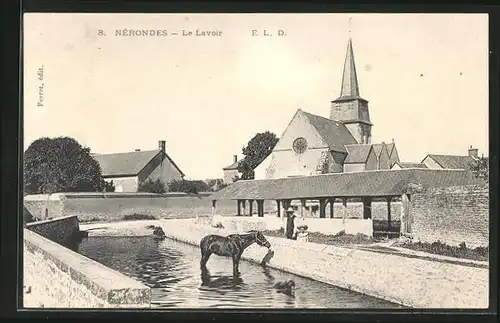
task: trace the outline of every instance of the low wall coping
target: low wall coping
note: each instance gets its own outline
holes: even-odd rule
[[[140,192],[70,192],[66,193],[55,193],[50,195],[50,199],[47,195],[28,195],[24,197],[24,201],[46,201],[48,197],[49,200],[72,199],[100,198],[104,199],[107,198],[157,198],[180,197],[190,197],[192,196],[207,197],[214,193],[210,192],[199,192],[196,194],[192,193],[176,192],[169,192],[161,194],[154,193]]]
[[[84,285],[96,296],[111,304],[150,304],[151,300],[151,293],[150,288],[139,282],[129,277],[103,265],[91,259],[70,250],[35,233],[27,229],[24,229],[24,241],[25,245],[29,251],[42,253],[44,257],[54,262],[55,265],[64,272],[67,272],[73,280]]]
[[[45,224],[53,222],[58,222],[62,220],[73,218],[77,218],[77,215],[71,215],[69,216],[59,217],[47,220],[44,220],[32,222],[26,224],[26,228],[30,228],[35,227],[39,225]]]

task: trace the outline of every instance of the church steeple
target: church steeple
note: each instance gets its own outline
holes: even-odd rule
[[[356,70],[352,45],[352,40],[353,39],[349,38],[347,48],[342,79],[342,84],[340,97],[359,97],[359,88]]]
[[[357,141],[361,144],[367,144],[371,142],[371,128],[373,124],[370,121],[368,106],[368,100],[361,98],[359,88],[357,74],[355,65],[352,41],[351,36],[348,41],[346,54],[342,78],[342,83],[340,96],[331,102],[331,106],[330,119],[343,122]]]

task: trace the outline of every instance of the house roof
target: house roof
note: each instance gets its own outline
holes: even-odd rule
[[[475,160],[472,157],[468,156],[446,155],[429,154],[425,158],[430,157],[444,169],[469,169],[469,165]]]
[[[358,163],[365,163],[367,160],[369,155],[372,148],[372,145],[368,144],[358,144],[354,145],[347,145],[345,146],[348,152],[348,154],[344,162],[345,164]]]
[[[377,157],[378,158],[379,158],[384,144],[382,143],[378,143],[380,144],[373,144],[373,149]]]
[[[126,177],[129,176],[135,176],[155,157],[162,151],[160,150],[151,150],[149,151],[138,151],[121,153],[103,154],[93,155],[92,157],[100,163],[103,177],[120,176]],[[180,173],[184,176],[184,174],[170,157],[165,153],[167,159],[171,162],[173,166],[177,168]]]
[[[317,131],[331,150],[339,152],[347,152],[345,145],[353,144],[357,144],[357,142],[348,129],[342,122],[336,121],[319,116],[303,111],[302,112]]]
[[[241,180],[211,195],[209,199],[216,200],[261,199],[271,200],[328,197],[357,197],[370,196],[374,197],[389,196],[398,196],[404,194],[409,187],[413,184],[421,185],[422,188],[447,187],[461,185],[473,185],[481,183],[470,172],[461,170],[421,169],[406,169],[402,170],[383,170],[348,173],[337,173],[289,178],[258,180]]]
[[[402,168],[427,168],[427,166],[426,165],[422,163],[408,162],[396,162],[393,164],[397,164]]]
[[[234,170],[238,169],[239,164],[243,161],[241,160],[239,160],[235,162],[230,165],[223,168],[223,170]]]

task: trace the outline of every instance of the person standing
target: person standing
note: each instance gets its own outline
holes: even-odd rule
[[[294,231],[295,227],[294,225],[295,213],[293,209],[288,209],[286,212],[286,220],[285,237],[288,239],[293,239],[294,235]]]

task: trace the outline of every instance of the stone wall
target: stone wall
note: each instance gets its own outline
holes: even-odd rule
[[[41,307],[50,308],[150,308],[151,296],[150,288],[122,274],[92,260],[72,251],[29,230],[24,229],[23,276],[24,293],[23,304],[24,308],[37,308]]]
[[[274,254],[267,264],[271,267],[379,298],[416,308],[487,308],[489,301],[489,269],[402,256],[386,253],[300,242],[276,237],[266,237],[272,246]],[[177,240],[196,245],[204,235],[212,233],[226,235],[228,231],[212,228],[195,226],[193,220],[168,220],[163,222],[175,221],[176,225],[172,223],[162,223],[162,227],[167,237]],[[268,250],[255,244],[245,250],[242,258],[259,264],[266,256]]]
[[[94,221],[109,221],[120,220],[127,215],[137,214],[150,215],[159,218],[189,218],[201,214],[212,214],[211,193],[188,194],[184,193],[151,194],[147,193],[60,193],[51,197],[51,207],[47,218],[76,215],[81,222]],[[25,196],[24,204],[33,215],[41,219],[46,219],[45,210],[47,195]],[[238,202],[227,200],[217,202],[217,212],[222,215],[236,215]],[[264,207],[266,212],[274,212],[277,204],[273,201],[266,201]],[[254,212],[257,212],[256,202],[254,204]]]
[[[28,195],[24,197],[24,205],[33,216],[37,219],[42,220],[46,220],[50,218],[55,218],[64,216],[63,205],[60,200],[61,194],[53,194],[49,195]]]
[[[356,234],[360,233],[369,236],[373,236],[373,223],[371,219],[326,219],[328,218],[316,219],[307,218],[303,221],[308,227],[308,231],[312,232],[316,232],[328,235],[334,235],[342,231],[348,234]]]
[[[440,241],[447,244],[457,246],[464,241],[468,247],[489,246],[489,191],[487,187],[479,186],[462,186],[460,187],[452,187],[428,190],[424,192],[413,194],[411,198],[413,223],[411,229],[414,240],[430,243]]]
[[[222,224],[224,228],[232,232],[243,232],[251,230],[257,230],[261,231],[270,230],[277,230],[286,227],[286,217],[280,218],[275,215],[266,215],[262,217],[220,216],[210,217],[212,216],[202,216],[197,218],[193,223],[204,226],[212,226],[218,222]],[[304,218],[304,224],[308,226],[308,231],[312,232],[316,232],[329,235],[334,235],[343,230],[349,234],[354,234],[361,233],[369,236],[373,236],[373,224],[371,219],[339,219],[317,218]]]
[[[27,223],[26,228],[48,239],[57,243],[65,245],[76,232],[79,232],[79,224],[77,216],[67,216],[49,220]]]

